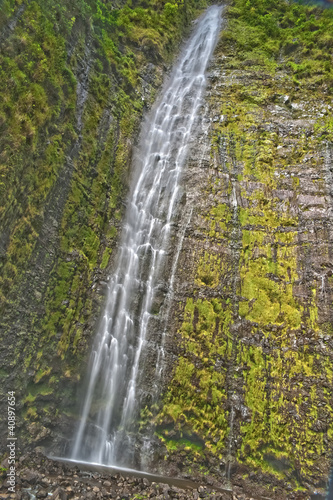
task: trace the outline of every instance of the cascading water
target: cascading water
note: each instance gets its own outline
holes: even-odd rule
[[[169,252],[172,226],[177,215],[180,198],[179,180],[187,156],[190,139],[194,132],[205,87],[205,70],[216,43],[220,26],[221,8],[214,6],[209,8],[200,20],[185,49],[164,91],[140,143],[137,157],[134,163],[134,180],[132,187],[115,272],[109,282],[108,297],[103,317],[93,347],[89,368],[89,380],[82,411],[81,421],[74,442],[73,459],[111,465],[132,465],[135,444],[133,432],[140,408],[140,380],[147,362],[156,364],[155,373],[161,373],[163,360],[160,346],[156,361],[143,354],[147,348],[147,338],[151,323],[156,317],[152,310],[156,294],[161,286]],[[168,287],[172,282],[174,276],[169,276]],[[172,274],[175,266],[170,266]]]

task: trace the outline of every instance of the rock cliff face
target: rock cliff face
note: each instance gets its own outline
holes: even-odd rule
[[[158,433],[171,463],[185,474],[196,469],[207,474],[213,472],[227,483],[243,485],[246,491],[255,491],[258,483],[268,488],[270,498],[285,498],[290,491],[315,491],[325,488],[331,464],[332,430],[332,153],[331,133],[327,124],[332,110],[331,76],[315,72],[298,79],[288,67],[290,54],[281,42],[276,58],[267,63],[260,59],[263,52],[242,57],[240,36],[237,30],[246,15],[241,9],[245,2],[235,2],[237,8],[228,10],[229,25],[222,35],[211,70],[201,136],[193,148],[184,182],[187,208],[193,211],[186,233],[177,271],[170,334],[170,351],[178,357],[164,397],[164,404],[157,417]],[[298,39],[299,48],[293,58],[300,64],[303,40]],[[248,22],[242,35],[251,44],[251,34]],[[287,11],[293,7],[281,2]],[[282,12],[276,17],[282,25]],[[318,22],[321,13],[314,10]]]
[[[55,444],[68,415],[76,411],[76,384],[86,365],[81,361],[88,355],[100,306],[104,299],[105,287],[125,203],[132,152],[143,111],[149,107],[186,30],[206,2],[190,2],[174,6],[163,1],[108,2],[81,0],[60,2],[7,0],[3,4],[0,16],[0,54],[1,202],[0,264],[1,338],[1,398],[5,401],[7,391],[16,391],[17,413],[17,430],[22,446],[30,442],[36,445]],[[6,435],[7,423],[4,412],[1,417],[1,434]]]
[[[185,476],[215,476],[221,483],[273,498],[309,498],[310,493],[324,492],[331,463],[333,430],[332,387],[332,293],[333,182],[332,109],[332,13],[280,0],[234,0],[224,12],[225,24],[209,73],[209,83],[198,136],[194,137],[183,185],[184,194],[175,247],[181,243],[169,320],[164,392],[161,405],[143,410],[141,427],[150,429],[151,421],[156,426],[155,469]],[[6,2],[7,15],[1,18],[2,94],[6,96],[0,115],[4,195],[1,211],[2,317],[1,355],[2,398],[8,390],[17,390],[21,443],[46,446],[59,440],[74,412],[75,383],[82,373],[80,363],[88,353],[122,217],[132,147],[145,103],[151,102],[162,79],[162,74],[179,37],[198,2],[179,3],[180,20],[172,27],[173,8],[164,8],[164,2],[152,2],[158,15],[147,24],[140,16],[149,2],[132,2],[136,15],[121,2],[108,13],[103,2],[77,2],[63,9],[44,2]],[[101,10],[89,10],[96,3]]]

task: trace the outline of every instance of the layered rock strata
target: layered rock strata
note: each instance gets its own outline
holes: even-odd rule
[[[214,473],[226,484],[243,484],[246,489],[256,482],[269,489],[269,498],[288,498],[288,489],[324,492],[331,463],[332,427],[332,146],[318,130],[318,122],[331,111],[331,96],[324,88],[319,94],[311,85],[295,83],[290,75],[282,70],[274,73],[249,66],[236,64],[227,43],[222,36],[210,74],[206,108],[203,112],[202,132],[192,152],[184,182],[187,207],[193,211],[185,236],[176,277],[169,338],[170,354],[178,358],[164,398],[164,405],[157,418],[159,435],[171,464],[177,463],[183,474],[196,468],[207,474]]]

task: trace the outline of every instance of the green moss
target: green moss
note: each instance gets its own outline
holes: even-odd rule
[[[170,52],[191,16],[196,15],[206,2],[189,2],[179,7],[176,24],[164,7],[164,2],[154,2],[153,7],[141,6],[112,9],[102,3],[79,0],[62,4],[37,1],[26,6],[16,27],[4,49],[0,62],[2,94],[4,98],[0,107],[0,123],[2,130],[1,183],[6,195],[6,203],[0,207],[0,215],[5,215],[4,222],[11,232],[2,275],[0,296],[3,302],[10,299],[11,292],[15,298],[15,285],[22,275],[34,250],[44,206],[68,154],[77,139],[76,128],[76,82],[75,75],[79,51],[84,52],[86,18],[91,18],[96,46],[96,54],[93,69],[90,73],[88,97],[83,115],[83,128],[82,155],[88,155],[90,164],[87,173],[86,164],[79,167],[81,180],[87,185],[80,195],[77,191],[78,187],[73,186],[72,211],[79,205],[86,205],[93,201],[87,218],[78,230],[74,215],[70,221],[72,232],[64,225],[64,249],[81,247],[92,268],[98,263],[100,234],[106,221],[101,216],[97,227],[92,227],[107,205],[108,186],[112,186],[109,208],[115,208],[119,198],[122,179],[119,174],[112,180],[112,155],[123,150],[123,158],[128,157],[128,149],[121,141],[116,146],[113,126],[108,132],[108,136],[100,158],[97,141],[104,109],[111,104],[113,116],[118,117],[122,136],[130,138],[137,127],[143,104],[134,91],[141,70],[148,58],[136,46],[152,43],[157,57],[170,58]],[[66,43],[74,28],[81,30],[77,46],[68,62],[66,53]],[[5,1],[0,20],[3,24],[20,4],[20,1]],[[97,170],[97,176],[87,182],[91,169]],[[119,81],[115,88],[115,80],[119,77]]]
[[[80,361],[87,347],[88,335],[83,335],[104,298],[97,294],[94,284],[97,272],[107,269],[115,242],[118,227],[124,211],[122,201],[126,195],[133,140],[137,133],[144,108],[150,105],[162,78],[162,68],[171,61],[190,22],[207,3],[190,0],[176,6],[176,17],[163,0],[127,2],[112,5],[101,1],[79,0],[59,2],[35,0],[26,4],[14,28],[3,42],[0,60],[0,91],[3,97],[0,106],[0,189],[3,194],[0,206],[0,216],[6,231],[4,244],[5,257],[1,259],[0,300],[2,315],[5,319],[4,337],[9,336],[18,305],[23,300],[29,313],[19,320],[21,333],[16,344],[13,368],[20,387],[24,387],[23,377],[41,387],[48,378],[53,391],[60,383],[58,373],[66,362],[72,369],[69,384],[73,383],[80,366]],[[0,28],[7,26],[11,16],[15,16],[22,2],[18,0],[4,0],[0,14]],[[154,63],[151,83],[144,97],[141,85],[142,77],[149,63]],[[28,389],[29,412],[25,412],[25,420],[42,418],[32,405],[35,394]],[[76,79],[88,89],[83,108],[78,109],[77,91],[81,89]],[[22,366],[24,374],[17,374],[17,366]]]
[[[172,440],[174,439],[168,438],[167,431],[163,434],[156,433],[157,435],[165,446],[168,452],[170,453],[182,451],[182,450],[188,453],[193,453],[194,455],[199,457],[202,450],[202,445],[193,442],[187,439],[181,438],[177,440]]]
[[[314,81],[320,81],[321,75],[325,74],[327,79],[331,79],[331,70],[326,63],[328,58],[324,47],[332,45],[332,23],[333,16],[330,9],[321,10],[317,7],[300,3],[291,5],[284,1],[276,3],[270,0],[252,2],[250,9],[245,0],[235,0],[228,13],[229,25],[223,36],[226,42],[237,46],[236,57],[240,63],[248,61],[255,67],[260,67],[272,72],[279,66],[278,59],[279,55],[283,54],[285,68],[293,71],[297,80],[301,81],[306,78],[310,78]]]
[[[206,241],[194,255],[193,295],[183,305],[178,331],[181,353],[157,419],[149,409],[145,421],[156,418],[161,438],[169,452],[190,452],[192,459],[206,452],[215,458],[226,457],[230,424],[230,393],[237,390],[249,414],[234,431],[238,437],[237,459],[253,469],[269,473],[298,489],[303,478],[316,480],[316,471],[328,466],[328,448],[333,432],[330,423],[327,430],[318,430],[319,408],[327,422],[332,422],[331,394],[332,366],[329,357],[304,343],[294,344],[302,337],[316,340],[332,333],[331,323],[319,324],[317,282],[310,282],[308,296],[298,293],[304,249],[297,240],[298,221],[292,206],[302,188],[302,176],[289,178],[290,169],[319,148],[320,140],[330,140],[333,128],[329,112],[315,118],[314,134],[301,133],[288,149],[284,136],[266,126],[272,121],[268,109],[278,103],[300,118],[302,112],[291,109],[289,101],[302,100],[305,95],[314,103],[330,104],[329,89],[332,85],[332,68],[329,49],[332,45],[332,12],[287,2],[234,0],[226,13],[229,25],[223,32],[217,55],[223,52],[224,82],[210,96],[210,106],[224,119],[213,123],[211,155],[218,172],[207,179],[205,192],[213,202],[199,224]],[[74,377],[87,342],[83,333],[99,303],[92,284],[97,270],[107,268],[123,210],[121,201],[125,195],[131,146],[145,104],[138,90],[142,71],[150,61],[156,66],[169,61],[187,23],[206,2],[140,1],[111,7],[108,3],[77,0],[62,3],[37,0],[28,4],[17,26],[4,44],[1,59],[0,89],[4,98],[0,104],[1,152],[0,188],[4,194],[0,215],[9,232],[6,256],[1,262],[0,297],[5,311],[15,302],[24,274],[36,252],[47,204],[61,171],[65,175],[68,187],[56,228],[60,244],[46,253],[50,272],[36,297],[40,311],[29,319],[21,365],[26,373],[33,371],[35,383],[27,387],[25,418],[33,420],[49,408],[41,402],[60,382],[54,371],[68,364],[68,382]],[[78,131],[76,101],[76,75],[80,75],[88,38],[93,41],[87,100],[82,114],[82,129]],[[0,13],[0,26],[4,26],[22,1],[6,0]],[[275,191],[280,188],[293,191],[293,199],[282,202]],[[231,193],[236,186],[239,210],[230,206]],[[240,71],[245,78],[246,86],[236,79]],[[70,156],[80,141],[80,154]],[[169,432],[169,426],[176,428],[176,437]],[[319,189],[324,180],[314,179]]]
[[[157,418],[160,426],[172,419],[176,428],[199,437],[204,441],[206,447],[214,453],[220,454],[225,446],[225,440],[227,433],[227,412],[224,408],[226,397],[224,385],[225,381],[225,371],[221,372],[214,367],[215,361],[226,355],[228,350],[229,336],[230,311],[222,306],[217,300],[210,301],[194,301],[190,298],[185,306],[184,319],[180,332],[184,340],[189,359],[181,357],[175,369],[171,386],[165,397],[162,411]]]
[[[24,403],[24,404],[29,405],[35,401],[36,397],[37,396],[33,396],[30,392],[29,395],[25,398]]]
[[[30,383],[28,386],[28,390],[29,394],[35,397],[40,394],[41,395],[47,395],[52,393],[53,391],[48,382],[49,381],[45,381],[43,384],[37,383]]]
[[[300,327],[302,311],[302,307],[293,297],[293,283],[297,278],[296,246],[291,240],[296,233],[288,233],[288,243],[286,243],[286,233],[277,232],[269,236],[271,226],[269,226],[268,232],[243,230],[243,249],[241,277],[241,296],[248,301],[240,303],[240,314],[244,317],[263,326],[270,323],[275,324],[284,324],[296,329]]]
[[[5,378],[9,375],[8,371],[3,368],[1,368],[0,371],[0,378]]]
[[[210,236],[217,236],[220,231],[227,231],[227,224],[231,221],[231,216],[229,208],[226,204],[221,204],[213,207],[208,216],[210,223]]]
[[[203,256],[200,258],[198,268],[197,275],[196,284],[201,285],[205,285],[214,288],[219,285],[219,277],[222,270],[222,264],[221,260],[215,255],[209,254],[208,252],[204,252]]]
[[[312,426],[318,419],[317,395],[320,388],[312,382],[309,396],[303,398],[302,393],[302,385],[308,385],[308,381],[315,381],[319,376],[313,364],[313,357],[306,352],[288,351],[284,354],[276,349],[269,357],[264,357],[260,349],[252,347],[248,349],[242,348],[242,358],[246,368],[246,392],[245,398],[252,413],[250,423],[241,426],[241,430],[244,436],[240,456],[243,460],[255,467],[259,467],[282,478],[284,473],[293,469],[297,464],[304,476],[314,475],[311,468],[323,451],[323,435],[313,431]],[[270,464],[267,464],[266,456],[271,457]],[[302,373],[302,384],[298,381]],[[268,382],[270,390],[266,391]],[[288,372],[288,379],[284,376]]]
[[[36,420],[38,416],[37,408],[35,407],[29,407],[26,414],[26,418],[29,418],[29,420]]]
[[[328,106],[333,69],[326,67],[327,57],[319,41],[332,26],[332,13],[315,7],[283,2],[234,0],[227,11],[228,25],[222,34],[216,57],[223,61],[223,79],[214,81],[209,104],[215,115],[223,118],[213,121],[211,156],[215,171],[205,182],[202,193],[208,207],[197,227],[206,239],[191,237],[193,276],[193,293],[184,304],[178,332],[183,351],[175,368],[160,412],[161,438],[165,445],[170,440],[169,453],[176,453],[177,439],[165,432],[166,424],[185,433],[194,428],[189,416],[194,411],[199,422],[206,419],[199,413],[201,389],[206,395],[207,402],[213,410],[209,422],[212,429],[222,415],[221,427],[225,430],[222,446],[214,447],[212,440],[197,426],[194,433],[201,436],[214,461],[219,456],[229,459],[229,454],[251,470],[274,476],[283,488],[288,482],[295,491],[301,491],[309,477],[315,483],[330,470],[329,453],[332,430],[319,422],[330,422],[332,409],[329,402],[332,365],[329,355],[319,352],[317,340],[331,334],[331,324],[322,322],[318,301],[324,294],[315,280],[306,278],[309,253],[318,251],[307,233],[307,223],[302,213],[298,216],[294,206],[305,185],[300,164],[310,165],[319,176],[314,182],[318,192],[327,192],[317,158],[321,140],[331,136],[328,107],[321,118],[314,111],[319,101]],[[297,136],[285,138],[278,127],[280,118],[274,114],[277,105],[295,118],[307,117],[317,121],[313,129],[297,125]],[[212,400],[208,363],[217,365],[222,384],[228,384],[229,393]],[[233,391],[243,400],[245,417],[233,419],[233,432],[238,445],[228,443]],[[223,336],[212,333],[215,316],[224,323],[216,304],[230,316]],[[304,102],[307,107],[303,114],[289,103]],[[326,237],[320,233],[324,240],[321,256],[328,261]],[[232,192],[237,194],[238,209],[232,208]],[[183,391],[191,394],[191,401],[184,398]],[[317,27],[310,32],[306,28],[312,23]],[[292,193],[282,199],[281,193]]]
[[[41,379],[49,375],[51,371],[51,368],[48,368],[44,370],[39,370],[36,374],[34,378],[34,381],[37,383],[39,383]]]

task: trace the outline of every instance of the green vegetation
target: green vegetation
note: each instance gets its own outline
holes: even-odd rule
[[[310,77],[313,83],[320,84],[332,85],[332,69],[329,48],[333,46],[333,11],[329,9],[323,10],[318,6],[280,0],[278,3],[271,0],[235,0],[228,11],[229,25],[223,36],[223,40],[228,43],[233,43],[237,49],[237,60],[245,66],[255,66],[264,67],[273,71],[277,69],[286,69],[289,73],[293,73],[293,78],[297,81]]]
[[[0,107],[1,147],[1,188],[4,195],[0,210],[2,224],[9,232],[6,244],[6,257],[1,270],[1,295],[4,305],[16,292],[15,285],[28,265],[38,238],[48,198],[57,178],[78,138],[76,85],[79,76],[79,64],[85,56],[85,47],[88,37],[92,37],[96,46],[95,52],[85,63],[93,65],[89,75],[89,92],[83,118],[82,147],[79,158],[73,158],[76,167],[67,208],[62,225],[64,240],[63,248],[74,247],[81,250],[87,257],[91,268],[97,264],[100,241],[105,227],[108,214],[103,214],[107,203],[110,211],[115,208],[123,187],[124,164],[129,154],[128,140],[137,126],[144,102],[136,92],[144,65],[151,59],[168,61],[171,57],[171,50],[180,38],[186,18],[195,14],[191,2],[179,5],[156,1],[148,7],[131,8],[131,2],[117,9],[101,2],[78,0],[74,2],[30,2],[24,9],[13,33],[4,43],[0,63],[0,91],[3,96]],[[106,106],[112,106],[112,114],[117,120],[117,130],[109,129],[100,155],[99,130]],[[7,1],[3,8],[1,22],[3,27],[22,2]],[[70,214],[79,206],[85,215],[78,228]],[[66,54],[70,37],[77,38],[72,56],[69,60]],[[119,126],[121,135],[115,143],[115,138],[119,133]],[[120,51],[119,44],[126,45]]]
[[[176,457],[180,450],[173,436],[168,444],[167,438],[171,428],[204,441],[206,446],[199,452],[203,461],[210,456],[212,465],[221,457],[263,474],[267,484],[289,485],[295,490],[304,488],[306,482],[317,485],[328,476],[333,433],[328,422],[332,419],[331,388],[332,361],[327,351],[319,348],[320,339],[332,333],[331,324],[320,318],[323,296],[314,274],[305,274],[318,265],[308,256],[318,252],[321,270],[325,275],[329,266],[327,237],[322,233],[320,249],[310,235],[311,220],[307,207],[298,201],[306,187],[307,168],[317,173],[312,182],[314,194],[322,197],[327,189],[323,184],[324,166],[317,154],[327,146],[322,142],[333,139],[330,113],[333,79],[330,48],[333,43],[333,10],[322,10],[317,6],[282,1],[258,0],[234,0],[227,11],[228,24],[217,49],[217,58],[222,67],[220,79],[215,72],[210,99],[212,116],[216,116],[211,134],[211,154],[215,172],[206,180],[201,196],[211,200],[207,213],[200,213],[201,221],[196,228],[207,237],[204,242],[194,238],[191,242],[194,293],[181,304],[178,334],[182,347],[158,417],[158,433],[171,456]],[[210,383],[200,386],[200,380],[212,380],[207,373],[214,374],[214,384],[219,393],[218,400],[213,401]],[[217,444],[207,428],[219,429]],[[238,206],[235,212],[232,203],[233,191],[237,194]],[[203,401],[207,401],[208,410],[202,411]]]
[[[221,457],[225,446],[225,439],[227,431],[227,417],[228,413],[225,409],[226,396],[225,387],[225,369],[221,370],[216,362],[224,360],[230,351],[230,337],[229,333],[230,313],[219,301],[194,301],[190,298],[186,304],[183,322],[180,333],[185,344],[186,354],[180,358],[174,373],[173,383],[165,399],[162,413],[157,420],[161,423],[175,422],[175,429],[190,435],[199,436],[204,440],[206,447]],[[167,430],[163,438],[167,439]],[[170,443],[168,439],[168,447]]]
[[[316,486],[328,473],[333,434],[332,363],[322,344],[325,335],[333,335],[330,320],[321,321],[321,289],[311,272],[311,252],[316,251],[307,223],[308,209],[298,201],[304,187],[304,168],[314,169],[313,184],[319,194],[325,190],[324,174],[316,154],[333,136],[333,123],[330,111],[333,82],[333,10],[282,0],[232,0],[226,13],[228,23],[216,52],[224,72],[208,99],[216,117],[211,134],[211,154],[217,171],[208,177],[201,196],[213,201],[200,218],[200,231],[207,239],[200,243],[192,236],[191,256],[193,296],[184,298],[178,323],[179,358],[160,409],[146,408],[141,415],[143,428],[155,420],[159,437],[169,457],[186,456],[187,464],[236,461],[250,471],[260,472],[268,483],[273,479],[296,490],[308,481]],[[103,295],[97,293],[99,280],[108,268],[122,215],[132,147],[144,108],[150,105],[161,79],[164,65],[170,62],[191,19],[206,5],[206,1],[122,0],[107,2],[99,0],[32,1],[5,0],[0,13],[0,28],[6,35],[1,41],[0,70],[0,156],[1,224],[6,230],[2,241],[0,291],[1,311],[4,318],[3,345],[7,344],[15,327],[11,367],[0,372],[3,381],[16,369],[18,384],[25,388],[22,416],[29,423],[60,412],[46,400],[61,397],[70,403],[73,385],[79,377],[79,366]],[[323,230],[320,271],[325,273],[331,258]],[[283,112],[300,124],[286,131],[278,123]],[[9,31],[8,22],[17,16],[15,27]],[[232,203],[233,192],[240,203],[235,209]],[[331,288],[333,280],[327,275],[327,286]]]
[[[11,338],[11,369],[16,370],[17,390],[27,391],[22,398],[29,407],[24,417],[36,419],[45,412],[40,400],[27,386],[32,378],[36,388],[49,383],[55,398],[63,396],[72,404],[71,388],[79,376],[80,360],[85,354],[89,338],[85,333],[91,330],[103,297],[98,291],[98,281],[107,270],[123,212],[122,200],[126,194],[131,153],[143,111],[150,106],[157,88],[161,83],[164,69],[172,60],[191,21],[205,5],[205,1],[119,0],[115,3],[96,0],[67,0],[63,1],[39,0],[24,3],[19,0],[5,0],[0,15],[1,50],[0,59],[0,91],[3,98],[0,103],[0,220],[4,231],[1,250],[0,307],[4,325],[2,343]],[[23,305],[27,312],[17,319],[16,313]]]
[[[221,260],[216,256],[211,254],[205,251],[199,262],[197,274],[196,284],[201,285],[206,285],[215,288],[219,283],[219,277],[222,266]]]
[[[306,84],[311,86],[311,90],[315,95],[316,90],[332,91],[333,83],[333,67],[331,57],[331,49],[333,45],[333,9],[323,9],[318,5],[311,3],[264,0],[234,0],[228,10],[228,28],[224,32],[222,38],[226,48],[235,50],[228,62],[231,68],[241,68],[267,72],[272,75],[278,72],[283,72],[285,81],[291,80],[295,85],[291,95],[287,95],[287,103],[300,100],[296,95],[296,88]],[[268,88],[264,86],[259,89],[250,86],[242,90],[242,105],[267,103]],[[321,134],[322,140],[333,140],[333,125],[331,113],[326,109],[319,118],[315,126],[315,131]],[[329,104],[326,93],[325,103]],[[275,95],[276,101],[281,96]]]

